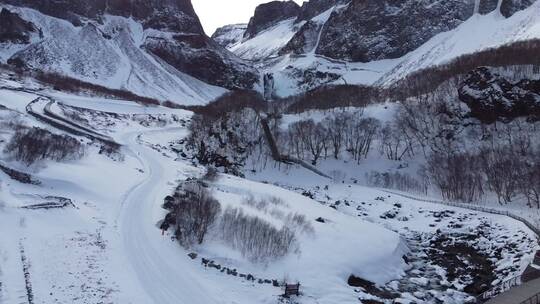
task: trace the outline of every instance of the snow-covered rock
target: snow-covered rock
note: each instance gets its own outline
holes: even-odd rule
[[[300,10],[300,6],[293,1],[273,1],[257,6],[254,15],[250,20],[244,35],[245,38],[252,38],[262,31],[274,25],[278,22],[291,18],[296,17]]]
[[[535,119],[540,118],[540,80],[522,80],[516,83],[512,83],[503,77],[495,73],[488,68],[482,67],[470,72],[465,79],[459,89],[459,94],[460,100],[466,103],[469,107],[473,116],[485,122],[489,123],[497,120],[501,118],[514,118],[522,116],[526,116]]]
[[[247,28],[247,24],[235,24],[231,25],[228,25],[218,28],[214,33],[211,38],[223,47],[228,48],[237,43],[241,41],[245,32]]]
[[[252,88],[258,86],[259,76],[257,71],[206,36],[189,1],[162,1],[134,2],[126,6],[122,1],[82,3],[47,1],[7,1],[0,1],[1,6],[17,14],[22,22],[29,22],[39,29],[41,35],[30,43],[13,51],[13,44],[3,44],[0,53],[3,61],[35,69],[58,73],[89,82],[117,89],[125,89],[141,95],[183,104],[200,104],[205,103],[224,93],[225,89]]]

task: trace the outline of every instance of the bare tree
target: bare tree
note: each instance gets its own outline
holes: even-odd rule
[[[441,192],[442,196],[446,199],[470,203],[475,201],[484,194],[482,179],[482,175],[478,167],[478,161],[473,157],[467,154],[458,154],[452,153],[450,154],[432,154],[428,159],[428,164],[427,168],[431,178]]]
[[[195,244],[202,244],[207,233],[210,227],[215,221],[220,213],[221,209],[219,202],[213,198],[206,188],[199,182],[184,184],[181,189],[174,197],[172,214],[174,215],[175,231],[175,236],[182,246],[188,248]]]
[[[15,133],[5,148],[5,152],[11,155],[17,160],[30,165],[38,161],[47,159],[57,161],[80,159],[84,154],[84,146],[78,140],[67,135],[60,135],[54,134],[44,129],[35,127],[31,128],[25,128],[17,129]]]
[[[380,148],[381,154],[385,155],[389,160],[393,160],[398,161],[402,160],[404,156],[408,153],[412,153],[411,147],[404,136],[402,132],[394,125],[388,122],[381,130],[380,135]]]
[[[312,164],[316,165],[318,161],[327,147],[328,132],[322,123],[316,123],[312,120],[304,120],[292,124],[289,126],[290,138],[291,141],[301,141],[301,148],[297,143],[296,145],[297,155],[304,154],[299,151],[301,150],[306,150],[310,155]]]

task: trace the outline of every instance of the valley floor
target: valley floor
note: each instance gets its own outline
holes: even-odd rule
[[[117,102],[105,112],[99,112],[110,100],[78,97],[76,104],[86,109],[71,107],[74,98],[57,93],[43,92],[60,102],[62,106],[50,108],[59,114],[74,111],[92,128],[122,144],[122,157],[115,159],[99,153],[96,146],[90,144],[82,160],[57,163],[48,162],[26,167],[4,156],[1,163],[32,174],[41,184],[22,184],[0,172],[0,303],[238,303],[278,303],[282,290],[264,280],[300,282],[303,295],[290,303],[359,303],[389,303],[395,299],[402,303],[463,303],[476,301],[471,295],[521,273],[532,260],[538,246],[536,236],[521,223],[506,217],[430,204],[389,194],[381,190],[350,184],[337,184],[319,177],[284,175],[277,170],[272,174],[251,177],[258,182],[223,175],[209,187],[222,205],[241,206],[243,199],[248,195],[277,197],[285,202],[287,212],[304,214],[313,227],[313,234],[301,234],[299,250],[279,260],[265,263],[252,263],[217,239],[212,239],[188,251],[180,247],[169,234],[160,232],[158,223],[165,216],[162,201],[182,180],[203,175],[204,169],[178,157],[175,148],[187,134],[186,126],[190,118],[190,112],[160,108],[145,108]],[[32,126],[52,127],[27,115],[25,106],[38,96],[32,93],[1,89],[0,96],[2,119],[16,119]],[[228,275],[217,267],[204,267],[203,258],[244,275]],[[190,252],[198,252],[197,258],[188,257]],[[492,272],[490,277],[482,275],[486,269]],[[9,134],[2,134],[2,144]]]

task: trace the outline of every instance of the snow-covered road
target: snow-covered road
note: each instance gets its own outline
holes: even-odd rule
[[[123,202],[118,224],[119,230],[122,236],[125,254],[138,277],[141,286],[152,301],[143,298],[135,300],[139,303],[153,303],[166,304],[171,303],[200,304],[223,303],[212,296],[213,292],[208,292],[193,274],[194,263],[184,257],[176,244],[167,237],[159,237],[160,230],[156,228],[153,215],[163,198],[162,194],[167,181],[175,180],[178,168],[172,167],[165,167],[158,159],[154,150],[140,144],[137,133],[130,133],[123,138],[135,157],[140,161],[144,171],[144,179],[127,193]]]

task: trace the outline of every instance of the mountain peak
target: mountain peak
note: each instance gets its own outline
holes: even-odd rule
[[[273,1],[257,6],[254,16],[251,18],[243,38],[249,38],[253,37],[263,30],[268,28],[274,25],[278,22],[284,20],[298,16],[300,12],[300,6],[293,1]]]

